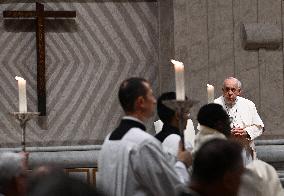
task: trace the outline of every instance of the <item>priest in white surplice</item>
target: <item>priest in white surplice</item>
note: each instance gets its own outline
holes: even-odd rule
[[[246,150],[246,163],[248,163],[252,160],[256,158],[255,147],[253,140],[262,134],[264,129],[264,125],[257,111],[254,103],[249,100],[239,96],[241,93],[241,82],[237,79],[233,77],[228,77],[230,78],[225,79],[223,85],[222,92],[223,90],[223,95],[213,101],[216,103],[221,104],[228,114],[231,120],[232,133],[238,140],[242,142]]]
[[[191,153],[182,150],[181,146],[178,150],[178,160],[174,165],[167,159],[167,155],[163,151],[160,143],[156,138],[145,132],[144,122],[148,120],[153,114],[156,102],[149,82],[141,78],[131,78],[122,82],[119,91],[119,101],[126,114],[121,121],[119,125],[113,132],[109,134],[105,140],[101,150],[98,162],[98,171],[97,186],[105,195],[112,196],[133,196],[137,195],[142,196],[164,196],[169,195],[173,196],[178,195],[178,190],[183,186],[187,184],[189,180],[189,176],[187,172],[187,168],[191,163]]]
[[[170,100],[175,100],[176,98],[176,93],[174,92],[166,92],[161,95],[158,99],[157,104],[157,113],[163,124],[162,130],[157,134],[155,136],[162,144],[164,151],[168,152],[170,154],[176,159],[177,155],[179,143],[181,139],[179,128],[180,115],[176,112],[165,105],[164,106],[163,101]],[[187,122],[189,118],[189,110],[183,113],[182,116],[183,119],[186,123],[183,125],[185,130],[187,123]],[[185,137],[185,148],[190,151],[192,149],[192,145]]]

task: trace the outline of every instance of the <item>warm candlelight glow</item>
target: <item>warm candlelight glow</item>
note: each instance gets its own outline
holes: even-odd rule
[[[207,89],[208,99],[208,103],[213,103],[214,101],[214,86],[209,84],[207,84]]]
[[[175,60],[171,60],[171,61],[174,65],[175,73],[176,91],[176,99],[179,100],[185,100],[185,94],[184,77],[184,67],[183,63]]]
[[[15,78],[18,82],[19,96],[19,112],[23,113],[27,112],[27,106],[26,89],[26,80],[25,80],[21,77],[16,76]]]
[[[174,65],[176,70],[180,70],[180,71],[184,70],[184,66],[183,63],[175,60],[171,60],[171,61]]]

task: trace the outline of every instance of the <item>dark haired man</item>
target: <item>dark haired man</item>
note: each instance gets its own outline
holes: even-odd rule
[[[113,132],[109,134],[105,140],[101,150],[98,165],[98,188],[107,195],[112,196],[133,196],[137,195],[142,196],[146,195],[151,196],[158,195],[162,196],[171,195],[177,195],[177,188],[183,185],[183,183],[187,183],[189,177],[185,167],[191,163],[191,156],[189,152],[183,151],[179,147],[178,158],[175,167],[170,163],[162,150],[160,142],[156,138],[145,132],[145,128],[144,124],[153,114],[156,102],[149,82],[141,78],[129,78],[120,84],[119,95],[119,101],[126,115],[124,116],[119,125]]]
[[[163,123],[163,126],[161,131],[157,134],[155,136],[162,144],[164,150],[175,157],[177,156],[178,148],[181,137],[180,138],[179,123],[179,114],[165,105],[164,106],[163,101],[170,100],[175,100],[176,98],[176,93],[174,92],[166,92],[161,95],[158,99],[157,104],[157,112],[160,119]],[[185,124],[184,123],[184,128],[185,130],[187,123],[186,125],[188,118],[189,120],[189,112],[185,112],[183,115],[184,120]],[[185,141],[185,147],[188,151],[192,149],[192,145],[189,141]]]
[[[216,138],[220,138],[225,139],[231,135],[230,121],[228,115],[221,105],[212,103],[205,105],[201,107],[198,113],[197,118],[199,125],[198,127],[199,131],[195,139],[195,145],[193,150],[193,154],[194,153],[200,148],[202,144],[212,139]]]
[[[229,140],[217,139],[213,139],[203,144],[201,148],[196,152],[195,157],[193,161],[193,167],[190,186],[188,193],[183,194],[183,196],[236,196],[238,192],[241,180],[241,176],[244,170],[243,162],[241,154],[243,148],[237,143]]]

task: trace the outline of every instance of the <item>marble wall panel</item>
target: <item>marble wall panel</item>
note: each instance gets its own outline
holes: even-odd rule
[[[51,19],[46,21],[46,80],[47,94],[47,131],[40,128],[34,119],[29,122],[27,128],[27,146],[34,146],[100,144],[104,138],[117,124],[123,113],[118,103],[117,92],[120,82],[128,77],[135,76],[148,78],[153,86],[154,92],[158,94],[159,26],[158,20],[159,16],[158,1],[126,1],[93,1],[41,1],[45,6],[45,10],[76,10],[78,16],[73,20],[57,20]],[[0,74],[0,86],[1,90],[0,105],[0,147],[14,147],[20,145],[20,129],[18,123],[8,113],[18,110],[18,97],[17,84],[14,78],[17,75],[23,76],[27,81],[28,111],[37,111],[36,80],[36,65],[35,28],[32,20],[5,20],[0,16],[0,45],[1,49],[0,58],[1,67]],[[0,7],[0,13],[5,10],[35,10],[35,1],[3,1]]]
[[[199,107],[206,103],[207,97],[206,84],[213,82],[208,80],[209,57],[208,32],[208,19],[207,15],[208,5],[206,0],[194,0],[190,1],[175,1],[176,9],[180,8],[178,13],[175,13],[175,32],[177,32],[175,35],[175,44],[176,58],[184,62],[185,63],[186,85],[186,93],[189,98],[199,100],[199,103],[191,109],[191,117],[196,125],[196,115]],[[184,54],[186,51],[186,55]]]
[[[261,139],[284,137],[283,130],[284,105],[283,104],[284,99],[283,90],[284,83],[283,74],[283,47],[278,50],[246,50],[242,47],[241,32],[241,25],[244,23],[258,23],[276,24],[283,32],[283,1],[273,0],[269,1],[261,0],[220,0],[212,1],[208,0],[200,1],[184,1],[174,0],[175,42],[175,58],[181,58],[187,65],[186,78],[187,94],[192,95],[202,103],[206,103],[206,88],[204,82],[212,83],[215,87],[215,97],[219,96],[221,92],[222,83],[225,77],[234,76],[240,79],[243,84],[242,96],[252,100],[255,104],[265,124],[266,130]],[[196,112],[201,104],[192,110],[194,116]]]
[[[283,106],[284,108],[283,91],[283,48],[279,48],[281,49],[275,51],[263,49],[259,50],[259,60],[260,94],[260,101],[261,113],[266,127],[267,135],[279,135],[283,134],[283,130],[284,126],[283,121]],[[282,25],[282,20],[281,16],[282,10],[282,1],[272,0],[268,1],[260,0],[258,3],[258,22],[275,24],[281,29],[283,30]]]

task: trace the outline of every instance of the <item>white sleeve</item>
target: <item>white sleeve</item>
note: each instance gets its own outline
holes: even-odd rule
[[[262,134],[263,132],[264,125],[256,109],[255,104],[252,103],[250,107],[250,111],[252,116],[252,125],[245,128],[245,129],[249,135],[251,140],[255,139],[256,138]]]
[[[175,170],[177,173],[181,182],[184,184],[189,184],[190,179],[188,171],[185,165],[181,161],[177,161],[175,165]]]
[[[180,140],[180,136],[176,134],[172,134],[165,138],[165,139],[162,144],[162,145],[164,152],[166,152],[176,157],[177,157],[178,149]]]
[[[185,186],[184,182],[188,182],[188,179],[183,179],[187,177],[186,176],[187,171],[185,167],[184,168],[180,165],[173,167],[168,161],[162,150],[161,146],[151,142],[144,142],[144,144],[141,144],[139,148],[135,154],[131,156],[131,161],[133,164],[133,168],[141,185],[145,187],[151,194],[149,195],[157,195],[161,196],[174,195],[178,195],[178,190],[181,186]]]
[[[244,129],[248,134],[249,135],[251,140],[253,140],[259,136],[263,133],[263,128],[260,126],[253,125],[248,127],[247,127]]]

